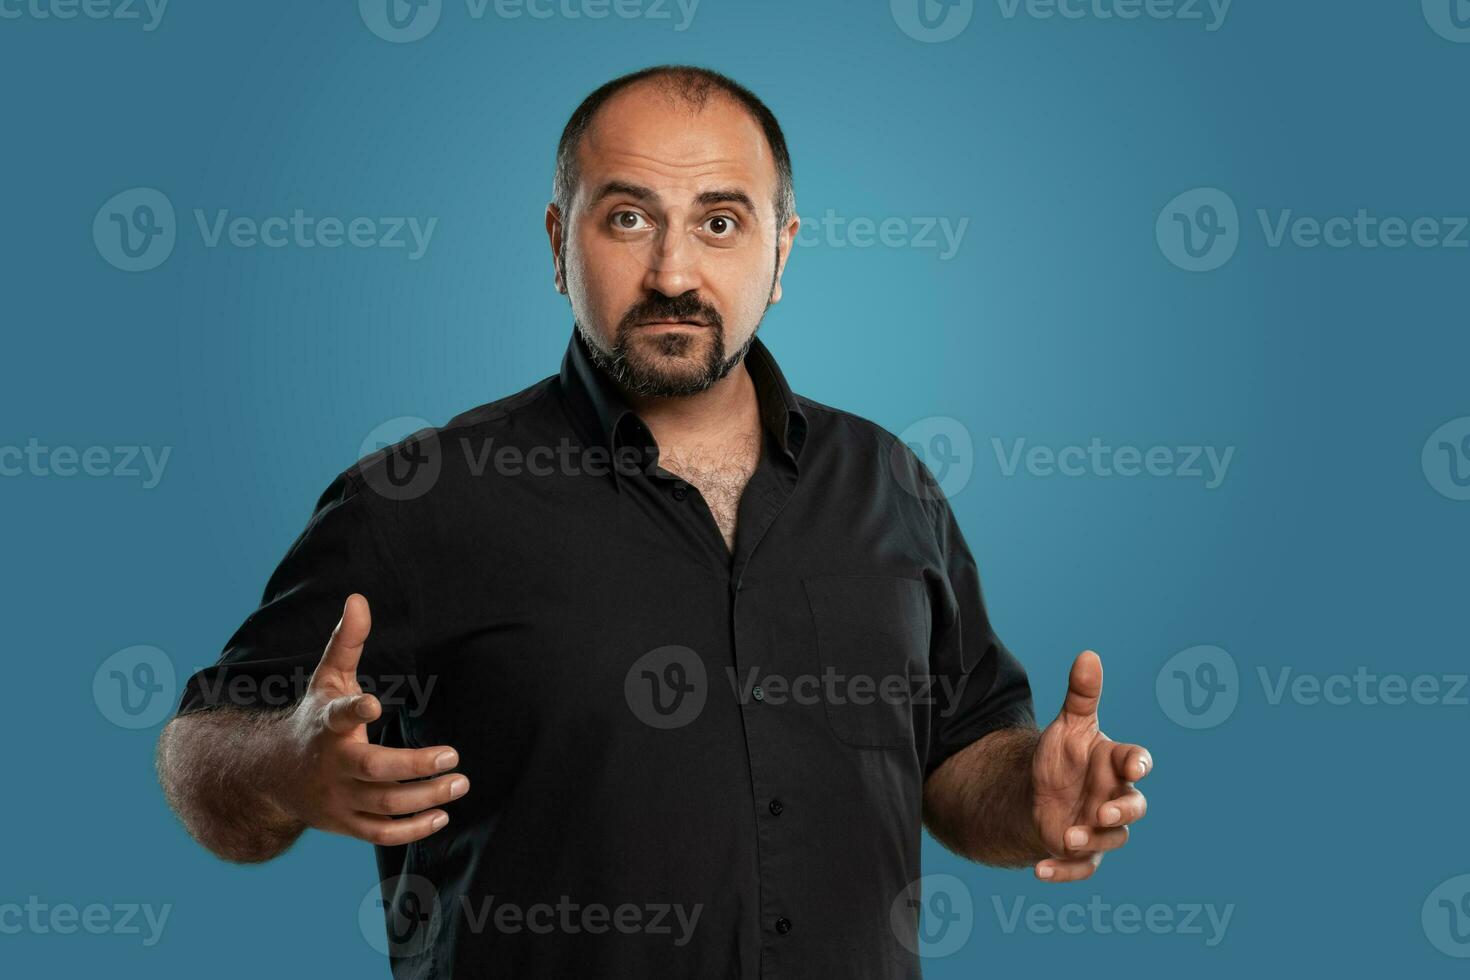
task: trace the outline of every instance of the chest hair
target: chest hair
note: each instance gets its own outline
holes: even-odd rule
[[[659,465],[697,488],[715,519],[728,548],[733,551],[738,510],[743,492],[759,461],[761,446],[759,426],[754,430],[717,446],[672,446],[666,451],[660,447]]]

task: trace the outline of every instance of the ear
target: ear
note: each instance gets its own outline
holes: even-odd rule
[[[778,303],[782,295],[781,282],[781,277],[801,222],[799,216],[793,215],[785,228],[781,229],[778,235],[778,261],[775,275],[770,303]]]
[[[562,294],[566,294],[567,290],[566,284],[564,246],[565,248],[564,227],[559,209],[555,203],[548,203],[545,220],[553,261],[554,284],[557,291]]]

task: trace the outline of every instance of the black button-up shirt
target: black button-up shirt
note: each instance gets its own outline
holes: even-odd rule
[[[907,446],[872,422],[793,394],[766,346],[757,338],[744,361],[757,390],[765,444],[740,503],[732,553],[697,487],[660,468],[652,434],[592,361],[574,329],[559,374],[365,457],[333,481],[218,662],[189,678],[180,713],[222,703],[278,707],[300,696],[351,591],[369,598],[373,622],[358,678],[385,706],[368,737],[389,746],[454,745],[472,785],[444,829],[408,846],[378,847],[389,952],[397,977],[917,978],[911,883],[920,876],[921,783],[944,759],[995,728],[1035,723],[1026,672],[991,630],[974,561],[931,474]]]

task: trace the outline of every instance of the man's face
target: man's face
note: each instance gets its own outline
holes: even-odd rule
[[[700,112],[666,97],[653,86],[639,82],[603,105],[578,148],[579,181],[566,217],[548,208],[547,225],[554,253],[561,251],[556,280],[569,296],[576,323],[599,364],[629,391],[649,395],[682,395],[704,390],[725,376],[744,355],[768,306],[780,298],[779,279],[799,221],[793,216],[784,230],[775,228],[774,197],[777,181],[774,162],[759,124],[732,99],[717,95]]]

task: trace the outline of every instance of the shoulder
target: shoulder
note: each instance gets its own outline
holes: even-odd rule
[[[342,492],[351,493],[367,488],[388,499],[406,500],[425,494],[446,471],[472,463],[485,448],[514,439],[542,439],[559,430],[561,410],[557,400],[557,375],[550,375],[521,390],[457,414],[440,426],[426,425],[366,453],[335,479],[329,493],[340,487]]]

